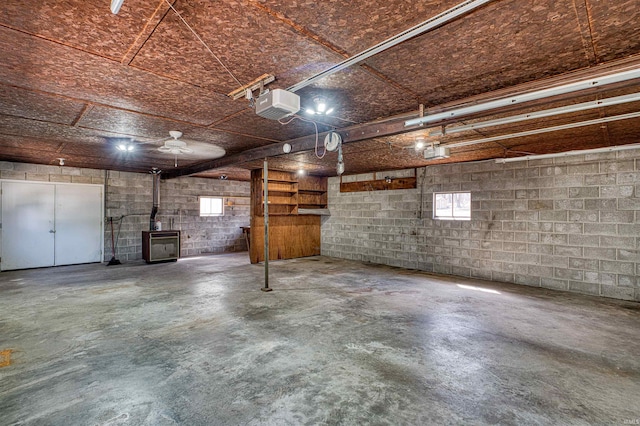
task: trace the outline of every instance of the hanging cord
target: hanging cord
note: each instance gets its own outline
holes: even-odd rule
[[[281,119],[277,121],[282,125],[288,125],[293,121],[297,119],[306,122],[313,123],[315,130],[315,156],[319,159],[323,159],[327,152],[326,147],[323,151],[322,155],[318,155],[318,151],[319,133],[317,124],[315,121],[306,119],[298,115],[293,115],[288,121],[284,122]]]
[[[188,23],[182,16],[173,6],[169,1],[170,0],[165,0],[165,1],[173,11],[193,34],[198,40],[208,51],[217,61],[224,69],[235,81],[239,86],[243,86],[243,85],[230,70],[212,50]]]

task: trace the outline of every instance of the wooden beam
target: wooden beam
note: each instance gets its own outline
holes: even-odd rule
[[[284,154],[282,147],[284,142],[267,145],[217,159],[203,162],[182,168],[176,169],[163,173],[163,178],[168,179],[195,174],[209,170],[242,163],[253,161],[267,157],[279,156]],[[400,121],[386,122],[377,125],[373,124],[364,124],[353,126],[339,132],[343,138],[343,143],[348,143],[372,138],[378,136],[387,136],[404,132],[404,117]],[[316,139],[315,134],[287,141],[292,147],[291,153],[314,150]],[[320,145],[328,132],[319,133],[318,138]]]
[[[275,80],[275,76],[268,74],[264,74],[259,77],[248,83],[230,92],[227,96],[235,100],[236,100],[244,96],[247,89],[250,89],[252,92],[265,86]]]
[[[562,85],[632,69],[640,68],[640,54],[629,58],[581,70],[556,77],[532,82],[515,87],[487,93],[460,101],[425,110],[424,116],[489,101],[554,86]],[[282,145],[286,142],[292,146],[291,153],[314,150],[315,146],[316,136],[312,134],[304,137],[263,146],[218,159],[206,161],[193,165],[163,173],[163,178],[168,179],[195,174],[209,170],[253,161],[267,157],[283,155]],[[412,113],[343,128],[338,130],[343,139],[343,143],[348,143],[383,137],[420,130],[420,126],[405,127],[404,123],[408,118],[419,117],[419,112]],[[569,100],[587,95],[594,95],[604,91],[622,88],[640,84],[640,82],[635,80],[557,96],[533,102],[487,111],[464,117],[459,116],[454,119],[442,121],[434,124],[439,126],[458,122],[462,119],[472,119],[521,110],[554,102]],[[318,135],[318,140],[322,142],[328,131]]]
[[[416,177],[410,177],[406,178],[393,178],[388,181],[384,179],[350,182],[340,182],[340,192],[361,192],[385,190],[412,189],[417,188],[417,181]]]

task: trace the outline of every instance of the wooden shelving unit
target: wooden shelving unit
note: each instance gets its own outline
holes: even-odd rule
[[[327,205],[327,179],[313,176],[305,176],[299,180],[298,199],[298,209],[326,209]]]
[[[276,171],[269,171],[268,182],[268,194],[269,214],[277,216],[284,215],[298,215],[298,209],[327,209],[327,179],[313,176],[305,176],[298,178],[295,173]],[[262,170],[253,170],[252,175],[252,184],[261,189],[260,193],[254,193],[254,210],[257,216],[264,216],[264,184],[262,176]]]
[[[321,211],[326,212],[327,202],[327,179],[313,176],[299,176],[293,173],[270,170],[268,176],[268,191],[270,259],[286,259],[316,255],[320,254],[320,243]],[[252,170],[251,179],[251,234],[250,257],[252,263],[264,261],[264,192],[263,169]],[[299,212],[304,209],[310,212]]]

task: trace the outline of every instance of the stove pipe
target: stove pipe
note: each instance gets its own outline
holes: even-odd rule
[[[155,170],[151,172],[153,179],[153,205],[150,217],[149,227],[150,231],[156,230],[156,224],[155,218],[158,211],[159,202],[160,196],[160,171]]]

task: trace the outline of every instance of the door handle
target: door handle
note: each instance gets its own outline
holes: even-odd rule
[[[51,230],[48,232],[53,234],[57,232],[54,230]]]

